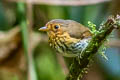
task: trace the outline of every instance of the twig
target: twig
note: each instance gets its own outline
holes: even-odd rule
[[[110,42],[106,43],[107,46],[114,47],[120,47],[120,40],[116,39],[114,40],[110,40]]]
[[[0,31],[0,45],[4,44],[13,40],[14,40],[14,37],[19,33],[20,29],[17,27],[14,28],[7,32]]]
[[[95,33],[97,34],[93,36],[90,42],[86,48],[81,54],[83,54],[82,57],[83,58],[76,58],[74,59],[70,69],[70,72],[66,79],[67,80],[80,80],[82,77],[84,72],[85,74],[86,72],[86,70],[89,66],[89,64],[91,60],[94,55],[98,50],[102,44],[103,44],[107,37],[107,36],[111,35],[110,34],[113,30],[114,29],[120,27],[120,16],[117,15],[117,17],[112,17],[108,18],[108,19],[104,24],[100,26],[99,33]]]
[[[28,79],[31,80],[38,80],[37,77],[37,75],[35,65],[32,54],[30,40],[30,33],[27,26],[25,12],[25,7],[24,3],[19,2],[17,5],[18,10],[19,14],[20,24],[21,30],[23,41],[24,50],[26,61],[27,59],[28,69],[29,72],[28,73]],[[29,29],[31,29],[30,27]]]
[[[62,68],[63,71],[65,75],[67,75],[69,71],[67,65],[66,64],[63,56],[57,53],[56,55],[59,63]]]

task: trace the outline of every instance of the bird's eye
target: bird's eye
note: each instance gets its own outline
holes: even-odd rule
[[[55,25],[54,28],[57,29],[60,27],[57,25]]]

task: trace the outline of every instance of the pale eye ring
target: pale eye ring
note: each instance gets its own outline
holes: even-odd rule
[[[55,25],[54,28],[57,29],[60,27],[57,25]]]

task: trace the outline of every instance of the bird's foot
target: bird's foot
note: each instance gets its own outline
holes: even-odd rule
[[[77,57],[77,59],[80,65],[80,59],[82,59],[82,55],[80,53]]]

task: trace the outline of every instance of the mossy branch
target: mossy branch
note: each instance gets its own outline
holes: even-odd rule
[[[81,54],[82,54],[82,58],[74,58],[74,59],[71,65],[69,74],[66,79],[67,80],[80,80],[82,77],[85,72],[86,74],[86,71],[89,66],[89,64],[91,60],[95,53],[97,53],[98,49],[103,45],[101,44],[104,44],[105,39],[106,41],[107,36],[109,36],[112,31],[117,28],[120,28],[120,16],[118,15],[114,17],[114,16],[109,17],[107,21],[103,24],[100,26],[99,31],[100,32],[98,32],[94,35],[93,36],[89,44],[88,45]]]

